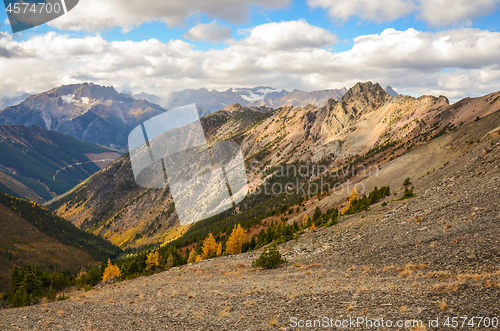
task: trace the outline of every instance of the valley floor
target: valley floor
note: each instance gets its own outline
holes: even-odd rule
[[[484,143],[455,161],[414,182],[416,197],[382,206],[378,203],[369,211],[342,218],[339,224],[303,234],[298,240],[279,245],[279,249],[289,262],[285,267],[273,270],[255,270],[249,265],[257,258],[261,251],[203,261],[153,275],[119,283],[72,296],[69,300],[30,307],[0,311],[0,329],[5,330],[271,330],[317,330],[322,328],[297,325],[299,320],[316,320],[325,317],[343,321],[356,318],[410,321],[419,320],[423,322],[423,328],[392,327],[393,330],[442,330],[447,317],[458,317],[461,330],[493,328],[462,326],[462,317],[489,317],[491,322],[500,315],[500,143],[494,146]],[[353,328],[351,324],[343,330],[373,330],[364,323]],[[429,327],[429,320],[438,319],[440,327]],[[483,151],[484,147],[492,148],[491,152]]]

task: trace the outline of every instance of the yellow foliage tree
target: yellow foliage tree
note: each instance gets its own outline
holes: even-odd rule
[[[309,216],[306,214],[305,214],[302,219],[302,225],[306,225],[309,219]]]
[[[110,279],[114,279],[115,277],[119,277],[121,273],[119,268],[117,265],[113,265],[110,260],[109,258],[108,261],[108,266],[105,270],[102,279],[104,282]]]
[[[153,270],[157,267],[159,266],[160,262],[159,252],[157,250],[153,252],[151,252],[149,253],[146,260],[146,269],[149,270]]]
[[[212,254],[217,252],[217,244],[214,237],[212,233],[208,233],[210,234],[204,239],[201,257],[202,259],[206,259]]]
[[[202,256],[200,255],[196,255],[195,262],[197,262],[203,260]]]
[[[187,262],[188,264],[191,263],[196,262],[196,250],[193,248],[189,254]]]
[[[221,256],[222,254],[222,244],[220,243],[217,244],[217,249],[216,254],[217,256]]]
[[[351,207],[352,202],[359,197],[358,196],[355,186],[354,186],[351,192],[348,197],[348,202],[346,206],[346,207],[341,210],[341,215],[343,215],[348,212]]]
[[[241,253],[243,244],[246,242],[246,235],[247,233],[245,229],[239,224],[233,229],[233,230],[226,244],[226,253],[229,254],[236,254]]]
[[[167,259],[167,269],[169,269],[173,267],[174,259],[172,255],[173,254],[169,254],[168,258]]]

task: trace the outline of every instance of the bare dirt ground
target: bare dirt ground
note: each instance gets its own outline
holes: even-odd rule
[[[317,330],[329,328],[298,326],[298,322],[326,318],[331,322],[360,318],[381,321],[422,321],[422,327],[371,327],[364,324],[339,329],[348,330],[444,330],[447,317],[458,317],[461,330],[489,330],[493,327],[467,325],[472,317],[488,317],[490,323],[500,316],[500,137],[496,137],[493,146],[489,137],[461,157],[414,182],[416,197],[401,201],[391,201],[400,195],[387,198],[388,206],[374,205],[370,211],[342,218],[339,224],[303,234],[298,240],[279,245],[279,249],[289,262],[284,268],[272,270],[256,270],[250,266],[262,250],[204,261],[152,275],[103,287],[84,293],[74,293],[69,300],[24,308],[0,310],[0,330],[296,330]],[[439,327],[429,326],[429,321],[438,319]],[[464,326],[461,317],[469,318]]]
[[[90,153],[84,154],[101,169],[112,163],[115,160],[120,157],[120,154],[115,152],[109,152],[105,153]]]

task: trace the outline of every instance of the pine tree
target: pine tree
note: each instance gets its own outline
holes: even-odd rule
[[[287,263],[287,260],[283,258],[280,253],[275,244],[269,247],[266,247],[258,259],[252,262],[252,267],[259,268],[265,268],[267,269],[272,268],[276,268],[283,264]]]
[[[21,285],[19,289],[29,294],[34,294],[35,296],[39,294],[41,291],[42,287],[42,283],[41,281],[33,271],[29,271],[24,273],[24,277]]]
[[[201,257],[202,259],[206,259],[210,257],[212,254],[216,254],[217,250],[217,244],[214,237],[212,233],[208,233],[210,234],[204,239]]]
[[[226,254],[236,254],[241,253],[243,244],[246,242],[246,231],[239,223],[233,230],[226,244]]]
[[[11,272],[11,289],[14,293],[15,292],[18,290],[22,283],[22,278],[23,280],[22,274],[20,273],[18,268],[16,264],[14,267]]]
[[[105,270],[102,278],[104,282],[110,279],[113,279],[120,276],[120,270],[118,266],[111,263],[110,259],[108,259],[108,265]]]
[[[316,222],[318,221],[322,214],[322,213],[319,207],[316,207],[315,211],[313,215],[313,221]]]

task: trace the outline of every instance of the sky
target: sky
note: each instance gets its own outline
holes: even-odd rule
[[[91,82],[137,93],[144,92],[161,96],[188,88],[225,90],[232,87],[270,86],[278,89],[312,91],[353,86],[357,82],[370,81],[392,86],[398,93],[416,96],[428,94],[437,96],[444,95],[452,100],[479,96],[500,90],[500,0],[471,1],[467,0],[269,0],[151,0],[147,2],[136,0],[80,0],[77,6],[66,14],[44,25],[13,34],[5,11],[0,11],[0,97],[42,92],[63,84]]]

